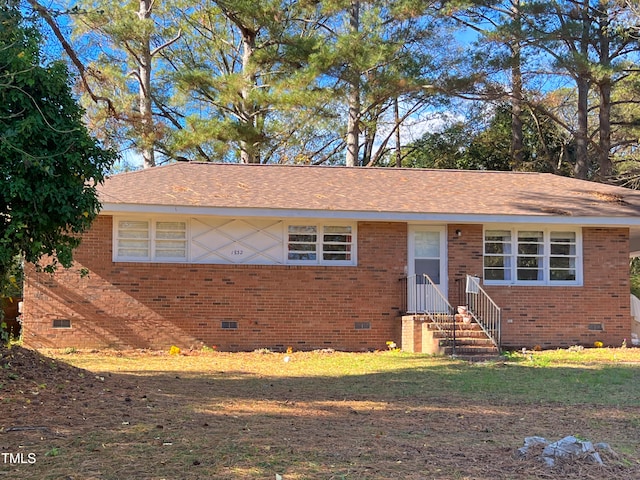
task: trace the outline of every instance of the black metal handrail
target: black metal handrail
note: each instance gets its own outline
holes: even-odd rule
[[[456,311],[449,301],[443,295],[428,275],[413,275],[399,279],[403,282],[402,312],[407,314],[426,315],[439,330],[445,333],[447,340],[452,342],[454,356],[456,347],[456,328],[455,315]],[[481,286],[479,277],[467,275],[465,277],[455,279],[456,289],[456,305],[465,306],[468,312],[497,348],[501,349],[501,310]]]

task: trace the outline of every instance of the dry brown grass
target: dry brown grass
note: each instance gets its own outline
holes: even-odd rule
[[[47,356],[15,347],[0,360],[0,453],[35,453],[37,461],[33,464],[0,464],[0,478],[15,479],[274,479],[277,473],[285,480],[314,479],[603,479],[640,478],[640,452],[637,441],[640,413],[638,402],[640,351],[629,349],[607,360],[589,358],[584,367],[565,359],[560,364],[522,357],[503,363],[473,365],[448,359],[388,352],[368,354],[301,352],[290,354],[246,353],[242,354],[202,353],[174,356],[158,352],[46,352]],[[539,435],[555,440],[570,434],[610,443],[619,455],[605,458],[606,467],[570,462],[549,470],[536,457],[521,459],[514,455],[526,436]],[[625,391],[629,379],[637,384]]]

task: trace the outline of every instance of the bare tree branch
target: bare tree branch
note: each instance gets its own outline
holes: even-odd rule
[[[167,41],[161,45],[157,47],[150,52],[151,57],[154,57],[155,55],[176,42],[180,39],[182,34],[182,30],[179,30],[175,37]]]
[[[63,48],[78,71],[84,88],[94,102],[98,103],[102,102],[106,103],[109,113],[117,118],[117,113],[112,101],[110,98],[96,95],[93,91],[88,80],[91,73],[91,69],[87,69],[80,59],[71,45],[66,39],[62,33],[60,28],[49,11],[35,0],[27,0],[31,6],[45,21],[50,27]]]

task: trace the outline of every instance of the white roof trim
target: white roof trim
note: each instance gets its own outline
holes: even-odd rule
[[[429,222],[452,223],[514,223],[529,224],[533,223],[619,227],[640,226],[640,217],[594,217],[535,215],[498,215],[476,214],[445,214],[410,212],[362,211],[306,210],[296,209],[244,208],[181,206],[151,205],[129,204],[116,204],[104,203],[100,213],[104,215],[131,214],[167,214],[236,217],[304,218],[325,218],[359,221]]]

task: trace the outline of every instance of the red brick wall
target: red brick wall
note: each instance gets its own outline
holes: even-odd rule
[[[400,321],[398,316],[403,296],[400,279],[407,261],[407,226],[403,223],[358,223],[358,267],[188,265],[184,264],[112,263],[111,217],[99,217],[76,253],[77,265],[69,271],[62,271],[53,276],[28,269],[25,290],[23,339],[29,346],[149,348],[167,349],[171,344],[184,348],[216,345],[221,350],[249,350],[257,348],[300,349],[330,348],[351,350],[384,349],[388,339],[400,344]],[[631,330],[628,267],[628,229],[584,228],[583,233],[584,263],[584,287],[486,286],[486,290],[502,309],[502,342],[505,347],[564,347],[577,344],[592,345],[595,340],[616,346],[629,339]],[[467,273],[482,276],[482,225],[448,225],[449,294],[452,304],[458,304],[459,282]],[[71,319],[72,329],[52,329],[52,319]],[[238,330],[221,330],[221,321],[238,321]],[[371,330],[354,330],[354,322],[370,322]],[[588,330],[589,324],[603,324],[604,332]],[[89,275],[83,278],[77,273],[80,268],[89,269]]]
[[[483,273],[483,229],[482,225],[457,225],[453,224],[448,226],[447,231],[449,283],[448,288],[450,303],[455,307],[460,304],[464,304],[464,301],[460,294],[460,287],[464,288],[466,277],[467,274],[482,277]],[[457,231],[461,232],[458,237]]]
[[[335,348],[355,351],[386,348],[387,340],[399,342],[400,324],[398,317],[402,297],[400,279],[406,262],[406,223],[358,223],[358,267],[210,265],[142,263],[112,263],[112,217],[100,216],[75,254],[76,264],[70,271],[61,271],[53,276],[28,269],[25,291],[25,344],[36,347],[66,347],[169,348],[172,344],[184,348],[216,345],[221,350],[250,350],[258,348],[295,349]],[[52,328],[53,319],[71,319],[72,329]],[[238,330],[221,329],[221,321],[237,322]],[[370,322],[370,330],[355,330],[354,322]],[[87,268],[90,274],[83,278],[77,273],[80,268]]]
[[[490,286],[483,287],[502,310],[502,346],[515,348],[540,346],[544,348],[563,347],[574,345],[592,345],[596,341],[601,341],[606,345],[619,346],[625,337],[629,343],[631,328],[630,303],[628,229],[583,228],[583,270],[584,287]],[[461,278],[465,272],[482,276],[482,225],[450,225],[448,229],[449,245],[450,296],[454,297],[457,287],[454,279]],[[604,331],[589,330],[589,324],[603,324]],[[458,228],[463,233],[459,238],[454,233]]]

